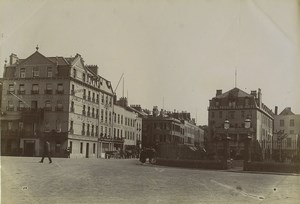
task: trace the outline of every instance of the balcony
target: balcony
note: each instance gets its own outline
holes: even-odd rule
[[[45,107],[44,110],[47,111],[52,111],[52,107]]]
[[[60,112],[63,111],[63,107],[60,107],[56,106],[55,110]]]
[[[56,94],[64,94],[64,90],[56,90]]]
[[[47,89],[49,90],[45,90],[45,94],[52,94],[53,92],[53,90]]]
[[[34,95],[39,94],[39,90],[31,90],[31,94]]]
[[[7,94],[14,94],[15,92],[15,90],[9,90],[8,89]]]
[[[25,94],[25,90],[18,90],[18,94],[20,95],[24,95]]]

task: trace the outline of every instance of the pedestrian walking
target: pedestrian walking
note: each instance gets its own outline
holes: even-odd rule
[[[53,163],[52,162],[50,154],[51,153],[50,148],[50,143],[47,139],[44,143],[44,149],[41,161],[39,162],[42,163],[43,163],[44,158],[47,156],[49,160],[49,163]]]

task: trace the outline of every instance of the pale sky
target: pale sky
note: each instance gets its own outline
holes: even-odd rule
[[[207,109],[210,99],[215,96],[216,89],[221,89],[225,92],[235,87],[235,69],[237,69],[237,87],[247,92],[261,88],[263,101],[272,110],[277,105],[280,111],[286,107],[291,107],[294,113],[300,114],[300,34],[300,3],[296,0],[159,0],[148,1],[138,0],[89,0],[85,1],[73,0],[55,0],[51,1],[33,0],[0,0],[0,75],[2,76],[5,57],[8,61],[10,53],[16,53],[20,59],[26,58],[35,52],[35,46],[39,45],[39,52],[46,56],[62,56],[67,57],[74,56],[79,52],[87,64],[96,64],[100,67],[99,74],[112,82],[114,90],[123,72],[125,76],[125,97],[128,92],[129,104],[139,104],[151,110],[155,104],[160,108],[164,105],[165,110],[191,111],[192,117],[197,118],[197,123],[202,125],[207,124]],[[117,90],[118,98],[122,96],[122,82]]]

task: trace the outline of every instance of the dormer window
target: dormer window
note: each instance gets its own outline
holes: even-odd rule
[[[33,77],[39,77],[39,68],[38,67],[34,67],[33,70]]]
[[[21,68],[20,71],[20,78],[25,78],[26,77],[25,72],[25,68]]]
[[[47,70],[47,77],[49,78],[53,76],[52,71],[52,67],[48,67]]]

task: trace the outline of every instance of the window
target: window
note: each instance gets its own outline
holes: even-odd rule
[[[9,100],[8,103],[8,111],[13,111],[14,109],[13,101],[11,100]]]
[[[103,109],[101,109],[101,120],[103,123],[103,116],[104,112],[103,114]]]
[[[83,153],[83,142],[81,142],[80,145],[80,153]]]
[[[71,95],[75,95],[75,88],[74,84],[72,84]]]
[[[211,112],[211,117],[214,118],[215,117],[215,113],[213,112]]]
[[[85,123],[82,123],[82,135],[86,134],[85,133]]]
[[[20,71],[20,78],[25,78],[26,77],[25,72],[25,68],[21,68]]]
[[[69,144],[71,154],[72,152],[72,141],[70,141],[70,146]]]
[[[223,113],[222,111],[219,111],[219,118],[220,118],[224,117],[223,116],[222,117]]]
[[[46,100],[48,101],[45,101],[45,110],[47,111],[51,111],[52,109],[51,105],[51,101],[50,100]]]
[[[284,127],[284,120],[280,120],[280,127]]]
[[[84,72],[82,75],[82,79],[84,83],[86,79],[85,74]]]
[[[61,121],[60,120],[56,120],[56,130],[59,132],[61,132]]]
[[[63,104],[61,100],[59,100],[58,99],[57,104],[56,110],[58,111],[62,111],[63,109]]]
[[[49,77],[49,78],[53,76],[52,71],[52,67],[48,67],[47,70],[47,77]]]
[[[9,91],[7,92],[12,93],[16,92],[15,91],[14,86],[14,84],[9,84]]]
[[[77,73],[76,69],[73,69],[73,78],[76,78],[77,77]]]
[[[38,106],[38,102],[36,101],[31,101],[31,109],[33,110],[37,110]]]
[[[57,93],[59,94],[63,94],[64,90],[63,88],[63,84],[58,84],[57,87]]]
[[[8,123],[8,130],[12,130],[12,121],[8,121],[7,125]]]
[[[106,94],[106,99],[105,104],[108,104],[108,96]]]
[[[72,132],[73,128],[73,121],[70,121],[70,129]]]
[[[292,145],[292,139],[291,138],[287,138],[287,147],[291,147]]]
[[[290,119],[290,127],[294,127],[294,119]]]
[[[123,115],[121,115],[121,124],[123,124]]]
[[[24,103],[23,101],[19,101],[19,110],[23,110],[25,108]]]
[[[72,101],[71,104],[71,110],[69,111],[74,112],[74,101]]]
[[[46,89],[45,94],[52,94],[52,84],[51,83],[47,83],[46,85]]]
[[[241,111],[241,117],[244,118],[245,116],[245,111]]]
[[[93,154],[95,154],[96,150],[96,145],[97,144],[93,143]]]
[[[90,130],[90,124],[87,124],[87,133],[88,137],[90,133],[89,128]]]
[[[233,111],[228,112],[230,113],[230,118],[233,119],[235,118],[235,112]]]
[[[118,119],[117,120],[119,125],[120,121],[120,117],[119,113],[117,117]]]
[[[39,77],[39,68],[37,67],[33,67],[33,77]]]
[[[37,84],[33,84],[32,87],[32,94],[39,94],[39,85]]]
[[[20,84],[19,87],[19,94],[25,94],[25,88],[24,84]]]
[[[101,94],[101,102],[103,105],[104,101],[104,94]]]

